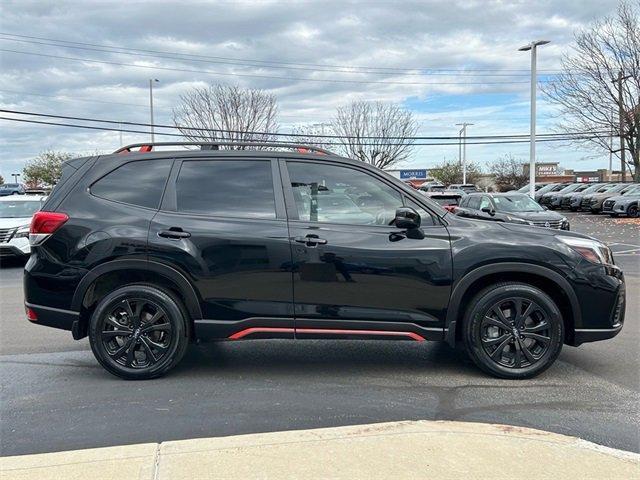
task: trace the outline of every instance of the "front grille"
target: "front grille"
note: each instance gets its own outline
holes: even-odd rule
[[[561,219],[556,221],[551,221],[547,222],[543,221],[534,221],[533,223],[535,226],[548,228],[557,229],[561,229],[562,223]]]
[[[6,229],[0,229],[0,243],[7,243],[12,237],[17,229],[18,228],[8,228]]]
[[[543,196],[540,200],[540,204],[543,205],[550,204],[551,202],[551,197],[545,197]]]
[[[603,203],[602,211],[608,211],[612,210],[615,203],[615,201],[613,200],[608,200]]]
[[[591,204],[591,199],[587,198],[584,198],[581,203],[581,208],[589,208]]]
[[[561,205],[564,206],[569,206],[571,203],[571,197],[564,197],[562,200]]]

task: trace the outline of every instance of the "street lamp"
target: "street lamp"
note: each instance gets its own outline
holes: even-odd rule
[[[536,70],[537,64],[537,47],[550,43],[550,41],[544,40],[537,40],[518,49],[520,51],[531,51],[531,109],[530,132],[530,147],[529,178],[529,194],[531,198],[535,198],[535,150],[536,128],[536,95],[537,75]]]
[[[14,177],[14,183],[18,183],[18,177],[22,175],[19,173],[14,173],[10,175]]]
[[[154,123],[153,100],[153,83],[155,82],[159,82],[159,80],[157,79],[149,79],[149,85],[150,105],[150,109],[151,137],[151,141],[153,144],[154,140]]]
[[[455,125],[458,126],[462,126],[461,131],[460,129],[459,135],[462,139],[462,160],[463,178],[462,183],[466,185],[466,130],[467,126],[471,126],[475,124],[471,123],[464,122]],[[459,148],[460,151],[460,145]]]

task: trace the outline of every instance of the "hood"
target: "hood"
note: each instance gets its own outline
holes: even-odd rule
[[[31,217],[19,217],[17,218],[0,218],[0,229],[3,229],[19,227],[25,225],[29,225],[31,221]]]
[[[551,229],[552,228],[542,228],[533,226],[516,224],[504,222],[494,222],[499,226],[508,230],[530,236],[535,233],[535,234],[551,236],[567,236],[594,240],[603,243],[602,241],[590,236],[571,231]]]
[[[558,213],[551,211],[544,211],[540,212],[518,212],[514,213],[500,212],[516,218],[519,218],[531,221],[557,221],[561,220],[566,217]]]

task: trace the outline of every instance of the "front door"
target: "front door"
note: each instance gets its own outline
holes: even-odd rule
[[[314,163],[309,161],[283,161],[281,165],[283,181],[289,219],[289,234],[292,245],[296,338],[336,337],[341,338],[367,337],[415,340],[443,338],[444,319],[451,288],[452,268],[449,236],[445,227],[418,205],[410,202],[400,191],[369,171],[345,164]],[[424,239],[406,238],[393,224],[396,209],[405,204],[421,210]]]
[[[149,234],[149,260],[162,262],[179,269],[192,282],[200,298],[203,318],[194,321],[198,339],[279,337],[294,338],[291,266],[291,256],[284,205],[276,161],[237,158],[191,159],[177,161],[169,181],[161,210],[153,219]]]

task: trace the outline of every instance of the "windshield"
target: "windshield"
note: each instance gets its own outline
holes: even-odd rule
[[[636,195],[640,194],[640,186],[638,185],[636,185],[631,188],[627,190],[622,194],[624,195]]]
[[[547,192],[552,191],[553,188],[557,186],[557,184],[548,184],[539,189],[537,192],[542,194]]]
[[[14,218],[31,217],[35,212],[39,210],[41,206],[41,202],[37,201],[23,201],[18,200],[14,201],[4,201],[0,202],[0,218]]]
[[[533,212],[544,211],[544,209],[536,202],[527,195],[507,195],[503,196],[495,196],[493,199],[498,211],[513,212]]]
[[[579,184],[571,184],[560,190],[559,191],[558,193],[569,193],[576,190],[583,185]]]

